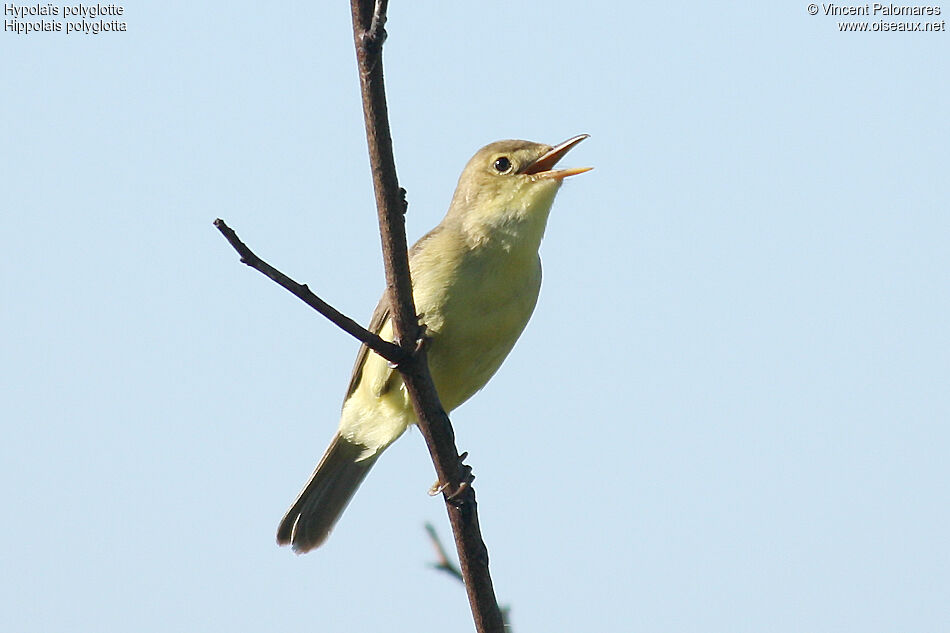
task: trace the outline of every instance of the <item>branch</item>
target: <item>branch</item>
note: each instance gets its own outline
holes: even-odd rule
[[[427,522],[424,526],[437,553],[437,558],[436,562],[430,564],[432,568],[444,572],[464,585],[464,579],[460,570],[450,559],[441,541],[435,528],[432,524]],[[501,614],[506,632],[511,633],[512,628],[510,622],[510,607],[506,606],[500,606]]]
[[[215,219],[214,224],[241,257],[241,262],[260,272],[286,289],[345,331],[353,336],[391,363],[397,366],[405,362],[409,356],[403,349],[367,330],[356,322],[338,311],[311,292],[306,284],[299,284],[261,259],[246,246],[232,229],[221,219]]]
[[[445,572],[460,582],[464,583],[464,579],[461,572],[455,564],[451,562],[443,545],[433,525],[427,522],[425,528],[436,551],[438,560],[430,565],[435,569]]]
[[[473,614],[476,630],[480,633],[504,633],[504,622],[496,600],[488,567],[488,554],[480,533],[474,489],[471,485],[471,469],[464,465],[458,453],[451,424],[440,402],[429,372],[424,345],[413,349],[421,334],[412,294],[404,219],[405,207],[404,193],[399,187],[393,155],[383,77],[382,46],[385,39],[386,0],[350,0],[368,146],[379,219],[384,263],[395,338],[406,353],[414,354],[411,359],[398,367],[415,411],[419,428],[426,441],[438,477],[458,550],[460,566]]]

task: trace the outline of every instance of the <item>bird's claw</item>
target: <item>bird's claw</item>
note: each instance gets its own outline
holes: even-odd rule
[[[425,323],[420,322],[419,325],[418,337],[415,342],[413,349],[410,355],[414,357],[420,353],[431,338],[427,333],[427,327]],[[387,366],[391,369],[399,369],[400,363],[389,361],[387,361]],[[400,344],[398,338],[394,338],[394,342],[397,346]],[[422,315],[418,316],[421,320]]]
[[[471,467],[464,463],[464,459],[468,456],[468,452],[463,452],[459,457],[459,461],[458,466],[462,472],[461,481],[457,489],[447,496],[447,501],[452,501],[458,498],[464,491],[470,487],[475,478]],[[429,496],[435,496],[443,492],[449,484],[436,481],[428,491]]]
[[[418,355],[422,350],[426,343],[431,340],[431,336],[428,335],[427,331],[427,327],[425,323],[420,323],[419,326],[418,338],[416,340],[413,355]]]

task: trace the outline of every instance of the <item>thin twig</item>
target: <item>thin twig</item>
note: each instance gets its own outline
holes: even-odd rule
[[[459,568],[451,560],[435,528],[432,524],[427,522],[424,526],[437,553],[437,561],[429,564],[432,568],[446,573],[450,576],[464,585],[464,578]],[[506,632],[511,633],[512,630],[510,622],[510,607],[506,605],[499,605],[499,607]]]
[[[367,330],[352,319],[342,314],[310,291],[307,285],[298,283],[261,259],[244,244],[233,230],[221,219],[215,219],[214,224],[241,257],[241,262],[260,272],[292,293],[332,322],[387,360],[397,366],[407,360],[408,354],[400,347]]]
[[[384,43],[387,36],[385,29],[385,24],[387,19],[386,14],[388,7],[388,0],[376,0],[372,19],[370,27],[365,36],[371,42],[380,47]]]
[[[504,633],[504,621],[495,596],[488,565],[488,553],[480,532],[474,488],[470,484],[472,470],[463,464],[457,449],[451,424],[440,402],[429,372],[424,345],[413,351],[412,347],[421,335],[413,299],[404,222],[405,202],[399,186],[395,168],[383,77],[382,50],[382,27],[386,22],[386,0],[350,0],[368,147],[376,198],[388,292],[392,305],[391,313],[395,338],[407,352],[415,351],[413,358],[398,367],[415,411],[420,431],[426,441],[442,490],[459,555],[460,565],[477,633]]]
[[[437,554],[437,561],[430,564],[433,568],[447,573],[460,582],[464,583],[464,579],[458,566],[451,562],[443,545],[433,525],[427,522],[425,527],[436,550]]]

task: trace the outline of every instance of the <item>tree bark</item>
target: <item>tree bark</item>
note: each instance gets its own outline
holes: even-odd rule
[[[397,344],[412,355],[411,359],[398,365],[437,473],[459,554],[460,564],[477,631],[481,633],[504,633],[504,623],[496,600],[488,567],[488,554],[480,533],[474,489],[471,485],[471,470],[463,464],[456,447],[452,426],[440,402],[428,369],[424,344],[416,344],[422,335],[413,301],[404,218],[406,207],[404,192],[399,186],[394,161],[383,77],[382,48],[386,35],[385,28],[387,1],[350,0],[367,139],[377,205],[388,292],[392,306],[393,327]]]

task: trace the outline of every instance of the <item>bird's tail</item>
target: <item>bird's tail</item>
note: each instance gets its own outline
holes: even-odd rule
[[[281,545],[290,544],[296,553],[304,553],[319,546],[324,542],[369,471],[378,458],[379,453],[364,457],[367,447],[348,441],[337,433],[307,484],[282,520],[278,529],[277,542]]]

